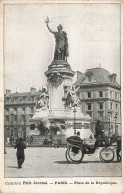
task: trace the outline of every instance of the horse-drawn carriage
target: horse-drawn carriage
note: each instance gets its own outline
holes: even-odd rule
[[[99,153],[99,157],[102,162],[109,162],[113,161],[113,160],[115,156],[115,150],[117,155],[117,160],[120,161],[121,161],[121,157],[119,153],[121,150],[121,137],[116,135],[114,135],[110,138],[106,137],[107,136],[101,137],[97,137],[96,139],[92,138],[82,140],[80,137],[76,136],[72,136],[68,138],[67,137],[68,147],[66,151],[66,158],[68,162],[73,163],[80,163],[83,159],[85,154],[94,154],[97,148],[99,148],[100,152]]]

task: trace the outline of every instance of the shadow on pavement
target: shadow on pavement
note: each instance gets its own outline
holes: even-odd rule
[[[56,161],[53,163],[64,164],[69,164],[69,162],[65,161]]]
[[[111,162],[102,162],[102,161],[83,161],[79,163],[80,165],[81,163],[119,163],[117,161],[111,161]],[[58,164],[76,164],[76,163],[73,162],[72,163],[70,163],[66,161],[55,161],[54,163],[58,163]],[[78,163],[77,164],[78,164]]]
[[[16,166],[6,166],[9,168],[19,168]]]

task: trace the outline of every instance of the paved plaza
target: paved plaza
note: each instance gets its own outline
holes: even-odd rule
[[[26,177],[24,178],[33,177],[31,178],[40,177],[77,177],[108,176],[121,176],[121,163],[117,163],[116,160],[116,156],[112,163],[102,163],[99,158],[99,150],[96,150],[95,154],[93,155],[85,155],[83,160],[82,163],[78,164],[70,164],[66,161],[65,154],[67,148],[58,148],[32,147],[28,147],[25,151],[25,161],[21,169],[17,169],[16,151],[13,147],[9,147],[7,149],[6,147],[7,154],[5,154],[5,177],[13,178],[14,177]]]

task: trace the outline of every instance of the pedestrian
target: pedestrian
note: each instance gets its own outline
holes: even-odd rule
[[[4,154],[6,154],[5,142],[4,140]]]
[[[98,120],[95,128],[95,138],[101,137],[101,139],[104,135],[104,130],[102,128],[100,120]]]
[[[11,138],[7,137],[7,142],[9,146],[10,144],[10,139]]]
[[[30,136],[30,144],[34,143],[33,142],[33,136]]]
[[[80,137],[80,132],[78,130],[77,135],[77,137],[81,138]]]
[[[19,138],[18,135],[15,139],[16,145],[19,141]]]
[[[22,168],[21,167],[24,161],[25,157],[24,153],[24,149],[26,149],[26,146],[22,138],[19,138],[19,140],[16,145],[15,148],[16,149],[17,147],[17,152],[16,156],[17,154],[18,168]]]
[[[121,148],[121,137],[118,136],[116,142],[117,140],[117,148],[116,152],[117,156],[117,161],[120,162],[121,160],[121,154],[120,156]]]

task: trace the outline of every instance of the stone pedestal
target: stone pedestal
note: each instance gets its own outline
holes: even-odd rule
[[[45,74],[47,78],[48,86],[49,100],[49,109],[53,111],[56,110],[64,111],[65,107],[64,106],[64,101],[61,99],[63,98],[65,94],[64,93],[64,87],[69,86],[71,87],[72,83],[72,79],[74,75],[74,71],[71,70],[70,65],[66,62],[68,61],[60,60],[54,60],[49,67],[48,71],[45,72]]]
[[[84,135],[86,137],[88,136],[83,134],[85,133],[83,132],[87,131],[89,136],[90,132],[89,124],[91,119],[88,115],[86,116],[81,112],[80,107],[76,107],[76,114],[74,119],[74,107],[70,107],[66,108],[65,105],[65,101],[64,101],[67,91],[67,87],[71,88],[72,86],[72,79],[74,75],[74,73],[67,62],[68,61],[60,60],[55,60],[49,65],[48,69],[45,73],[47,80],[49,99],[49,109],[37,109],[32,119],[33,122],[37,123],[42,122],[45,118],[46,120],[47,118],[50,123],[54,123],[58,122],[65,125],[65,129],[66,129],[63,134],[69,136],[74,134],[74,122],[76,123],[78,131],[80,126],[81,133],[82,139]],[[37,134],[37,130],[35,128],[35,135]]]

